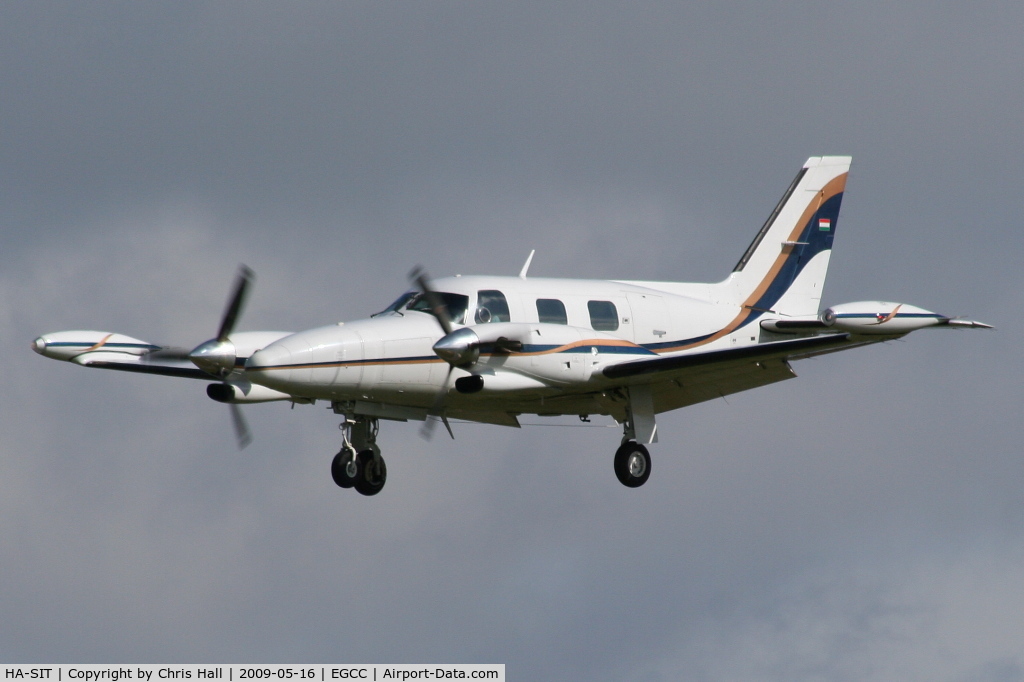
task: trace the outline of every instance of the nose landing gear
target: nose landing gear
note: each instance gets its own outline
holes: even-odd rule
[[[356,462],[358,473],[354,485],[356,491],[365,496],[375,495],[381,491],[386,481],[387,471],[385,462],[377,447],[371,450],[364,450],[357,455]]]
[[[332,461],[331,474],[335,483],[341,488],[353,488],[362,495],[369,496],[375,495],[381,491],[386,481],[387,471],[385,462],[376,443],[378,428],[377,419],[361,416],[355,416],[346,420],[340,427],[343,432],[343,445]]]
[[[334,481],[340,488],[350,488],[354,486],[358,473],[358,469],[355,457],[356,453],[347,446],[343,446],[341,450],[335,455],[331,465],[331,474]]]

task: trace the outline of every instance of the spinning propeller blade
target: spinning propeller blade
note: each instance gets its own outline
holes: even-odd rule
[[[233,291],[223,317],[216,339],[221,342],[225,341],[232,332],[245,304],[250,287],[255,278],[254,272],[246,264],[241,264],[235,282]]]
[[[454,439],[454,435],[449,424],[447,422],[443,412],[444,403],[447,397],[448,387],[454,367],[454,365],[449,365],[448,371],[441,388],[437,394],[420,431],[420,436],[427,441],[431,440],[437,421],[443,421],[452,439]],[[432,414],[436,419],[431,418]]]
[[[248,424],[240,407],[237,403],[229,403],[231,413],[232,421],[236,436],[238,447],[241,450],[245,449],[252,441],[252,436]]]
[[[438,322],[446,336],[452,332],[452,325],[442,297],[429,286],[426,274],[421,266],[417,266],[410,272],[409,276],[413,283],[420,289],[430,306],[430,312]]]

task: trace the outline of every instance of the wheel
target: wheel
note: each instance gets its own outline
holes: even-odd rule
[[[650,476],[651,470],[651,460],[649,452],[644,446],[633,441],[627,441],[617,451],[614,458],[614,467],[617,478],[625,486],[635,488],[644,484]]]
[[[343,449],[333,458],[331,466],[331,474],[334,481],[340,488],[351,488],[355,484],[358,471],[358,466],[349,451]]]
[[[383,457],[374,454],[373,450],[365,450],[357,454],[356,461],[358,472],[354,484],[356,491],[365,496],[372,496],[380,492],[386,482],[387,472]]]

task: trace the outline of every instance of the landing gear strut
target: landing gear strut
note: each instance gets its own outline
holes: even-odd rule
[[[375,495],[381,491],[386,481],[387,471],[385,462],[376,443],[378,428],[377,419],[358,415],[346,419],[340,426],[343,433],[343,445],[332,461],[331,474],[335,483],[341,488],[353,488],[362,495],[370,496]]]

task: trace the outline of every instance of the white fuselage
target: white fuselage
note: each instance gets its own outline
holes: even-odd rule
[[[523,402],[517,411],[564,413],[603,412],[592,396],[563,405],[543,406],[545,398],[564,393],[571,385],[573,395],[593,393],[611,384],[600,374],[604,366],[630,360],[745,343],[756,343],[756,334],[738,333],[716,335],[742,314],[740,306],[713,300],[715,285],[694,284],[689,296],[673,283],[674,294],[658,288],[658,284],[536,278],[466,276],[437,279],[431,284],[440,293],[465,297],[465,308],[456,306],[453,316],[454,327],[470,326],[481,335],[517,336],[523,350],[513,353],[484,349],[476,363],[449,371],[449,366],[431,348],[444,334],[437,321],[428,312],[399,307],[370,318],[303,331],[280,339],[254,354],[246,363],[246,379],[292,395],[336,401],[366,401],[428,408],[440,390],[455,379],[472,374],[484,376],[484,389],[478,394],[463,397],[453,391],[448,403],[451,410],[485,408],[488,397]]]

